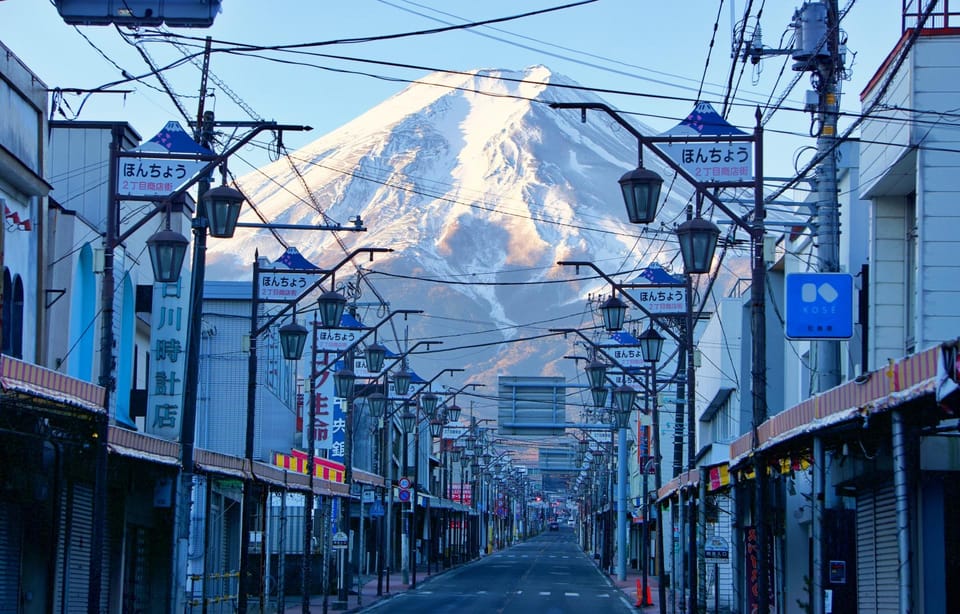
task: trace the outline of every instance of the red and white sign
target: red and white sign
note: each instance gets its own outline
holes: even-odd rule
[[[448,499],[461,504],[468,506],[472,505],[472,488],[470,483],[451,483],[448,488]]]

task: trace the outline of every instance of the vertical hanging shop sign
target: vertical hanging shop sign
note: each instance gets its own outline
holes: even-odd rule
[[[145,430],[148,434],[171,440],[179,440],[181,428],[187,323],[187,294],[183,290],[183,276],[174,283],[155,283],[153,291],[153,313],[157,315],[152,319],[151,338],[152,357],[149,374],[147,412]]]

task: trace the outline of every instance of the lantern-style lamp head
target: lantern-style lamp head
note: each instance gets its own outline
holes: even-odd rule
[[[653,221],[656,216],[659,197],[663,180],[658,174],[641,166],[624,174],[619,180],[629,221],[635,224],[648,224]]]
[[[156,232],[146,241],[155,281],[162,283],[174,283],[179,278],[189,242],[183,235],[169,229]]]
[[[397,395],[404,396],[408,393],[412,378],[411,372],[403,365],[400,370],[396,371],[393,376],[394,389]]]
[[[589,440],[585,438],[577,440],[578,450],[578,454],[585,455],[588,450],[589,446]]]
[[[435,417],[439,398],[435,393],[429,391],[420,396],[421,404],[426,415],[432,419]]]
[[[318,305],[321,321],[322,328],[336,328],[340,326],[344,310],[347,302],[345,297],[338,292],[332,290],[322,293],[318,300]]]
[[[435,419],[430,421],[429,425],[430,435],[431,437],[438,438],[442,435],[443,423],[439,420]]]
[[[375,392],[367,396],[367,402],[369,406],[371,416],[375,418],[379,418],[383,416],[385,412],[387,401],[387,396],[380,392]]]
[[[281,348],[283,356],[286,360],[299,360],[302,356],[307,336],[307,329],[295,321],[285,324],[279,328],[279,335]]]
[[[344,367],[333,374],[335,396],[342,398],[349,398],[353,396],[355,387],[356,377],[354,371],[348,367]]]
[[[458,422],[462,411],[462,408],[454,402],[450,405],[446,407],[447,416],[451,422]]]
[[[607,364],[595,358],[595,359],[590,362],[585,369],[591,388],[603,388],[606,384],[606,374],[608,366]]]
[[[677,235],[686,274],[702,274],[710,271],[720,231],[715,224],[698,216],[679,225],[675,231]]]
[[[401,416],[401,424],[404,432],[409,434],[415,430],[417,421],[417,414],[411,411],[409,406],[406,406]]]
[[[609,332],[613,332],[622,330],[625,319],[627,305],[620,299],[617,296],[613,295],[601,304],[600,309],[605,329]]]
[[[591,392],[593,403],[595,408],[603,408],[606,404],[607,399],[608,395],[608,388],[604,387],[599,388],[591,388]]]
[[[378,373],[382,370],[387,350],[385,346],[377,342],[365,347],[365,357],[367,370],[371,373]]]
[[[234,234],[244,198],[242,194],[234,188],[224,185],[220,185],[206,191],[201,197],[205,208],[206,215],[209,225],[209,234],[216,238],[231,238]]]
[[[664,341],[664,337],[657,332],[651,325],[638,338],[641,354],[646,362],[654,363],[659,362],[661,355]]]
[[[614,402],[616,407],[621,411],[629,413],[633,408],[635,402],[638,395],[638,391],[632,387],[623,384],[614,389]]]

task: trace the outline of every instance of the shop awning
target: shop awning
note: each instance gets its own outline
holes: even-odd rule
[[[0,386],[5,392],[16,393],[82,409],[93,414],[105,414],[103,403],[106,394],[103,387],[30,363],[0,354]]]
[[[108,451],[113,454],[165,465],[179,465],[179,447],[177,443],[169,440],[114,426],[110,426],[108,432]]]
[[[954,341],[905,358],[813,397],[766,420],[758,429],[758,450],[764,450],[797,437],[810,434],[834,425],[886,411],[926,395],[933,395],[938,387],[938,368],[940,372],[939,379],[944,377],[941,363],[945,347],[956,345]],[[730,467],[734,468],[750,459],[753,451],[751,433],[747,433],[733,442],[730,448]]]

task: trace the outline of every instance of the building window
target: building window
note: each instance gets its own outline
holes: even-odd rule
[[[917,309],[920,298],[916,296],[917,286],[917,264],[918,234],[916,214],[916,194],[911,194],[906,198],[905,217],[905,226],[906,232],[904,250],[905,254],[904,287],[905,321],[904,325],[905,337],[905,355],[911,355],[915,353],[917,341]]]
[[[23,359],[23,326],[24,292],[22,280],[19,276],[12,277],[9,270],[5,268],[3,279],[2,332],[2,353],[18,359]]]

